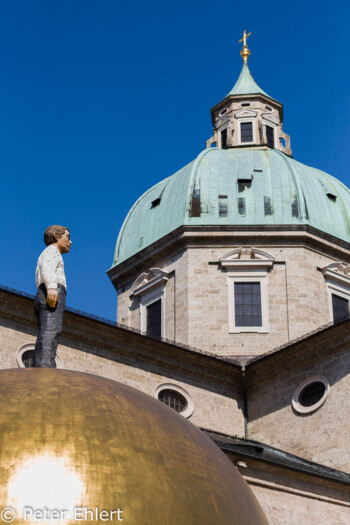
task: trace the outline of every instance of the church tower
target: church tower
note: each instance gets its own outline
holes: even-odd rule
[[[213,136],[207,141],[206,148],[189,164],[157,184],[140,197],[130,210],[119,233],[113,264],[108,273],[118,293],[118,322],[139,330],[153,337],[160,337],[223,356],[249,357],[270,351],[328,323],[336,322],[349,314],[350,288],[350,191],[339,181],[330,175],[293,159],[289,136],[283,132],[283,105],[260,88],[251,75],[247,62],[250,52],[247,45],[248,34],[244,31],[242,51],[243,67],[235,86],[212,110]]]

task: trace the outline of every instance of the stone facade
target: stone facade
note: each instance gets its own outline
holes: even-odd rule
[[[208,240],[208,233],[204,239],[198,234],[187,241],[187,249],[178,252],[178,246],[173,247],[176,255],[158,253],[157,264],[145,258],[141,264],[120,276],[119,281],[120,285],[118,297],[118,321],[140,330],[140,303],[131,296],[132,283],[144,272],[150,271],[151,265],[159,267],[171,275],[165,286],[165,323],[163,335],[166,339],[193,346],[222,356],[249,356],[258,355],[291,341],[329,322],[332,318],[327,283],[322,271],[324,267],[337,261],[349,262],[350,256],[349,250],[318,239],[314,236],[301,234],[293,239],[266,233],[266,238],[250,234],[249,245],[245,234],[238,232],[226,236],[216,233],[215,242]],[[230,249],[243,247],[247,249],[255,247],[267,252],[273,257],[273,264],[267,271],[267,314],[269,327],[266,333],[252,332],[229,333],[229,320],[230,313],[227,280],[229,270],[220,264],[220,258]],[[243,266],[240,272],[248,277],[255,274],[247,268],[246,273]]]
[[[65,312],[64,327],[58,348],[59,366],[65,369],[74,370],[101,376],[126,384],[154,397],[157,388],[166,382],[183,388],[193,402],[194,410],[190,420],[197,426],[235,435],[244,436],[244,422],[242,413],[241,375],[239,366],[221,362],[203,354],[150,339],[124,329],[68,312]],[[18,367],[17,356],[19,349],[26,345],[35,343],[37,330],[33,310],[32,300],[2,291],[0,295],[1,306],[0,329],[0,346],[1,350],[0,369],[13,368]]]
[[[164,384],[182,388],[193,402],[194,408],[190,421],[204,430],[210,437],[219,436],[219,446],[238,467],[255,494],[271,525],[309,524],[316,519],[322,524],[346,525],[350,518],[349,496],[350,488],[350,467],[347,449],[350,436],[344,424],[349,418],[348,402],[349,352],[349,321],[326,328],[296,342],[251,360],[222,358],[197,349],[152,339],[130,329],[67,310],[64,321],[64,329],[59,346],[60,367],[101,376],[127,384],[154,397],[157,388]],[[32,299],[3,289],[0,294],[0,369],[18,367],[17,357],[19,348],[35,343],[36,329]],[[298,382],[316,373],[326,375],[331,385],[329,396],[320,409],[306,416],[295,414],[291,406],[291,397]],[[276,448],[273,457],[267,456],[258,461],[250,452],[262,449],[261,442]],[[199,254],[195,258],[201,278],[213,270],[218,271],[218,265],[202,264]],[[245,445],[246,454],[224,444],[233,437],[238,442]],[[167,276],[168,297],[176,288],[173,269]],[[182,252],[187,270],[188,254]],[[203,260],[207,260],[209,254],[203,251]],[[182,260],[180,255],[172,264]],[[283,462],[287,455],[289,463]],[[310,465],[301,458],[311,461]]]
[[[245,461],[243,468],[239,467],[241,473],[254,492],[264,511],[270,525],[313,525],[317,523],[321,525],[344,525],[350,522],[350,514],[349,491],[348,487],[325,479],[321,480],[315,476],[305,474],[280,468],[275,466],[267,466],[255,461]],[[238,461],[238,465],[243,463]]]
[[[251,372],[248,376],[249,438],[292,453],[308,460],[350,473],[350,461],[348,444],[350,439],[350,431],[348,423],[350,416],[348,393],[350,389],[350,341],[349,324],[345,323],[326,329],[295,344],[252,365]],[[328,380],[330,387],[329,393],[322,407],[313,412],[302,414],[296,412],[291,403],[294,391],[301,382],[309,377],[322,375]]]

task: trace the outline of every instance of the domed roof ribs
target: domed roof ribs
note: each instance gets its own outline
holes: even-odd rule
[[[325,189],[326,194],[328,198],[334,202],[339,201],[338,205],[340,206],[343,218],[348,235],[350,235],[350,218],[349,213],[344,200],[343,195],[339,195],[341,190],[345,189],[345,193],[349,192],[348,191],[347,187],[340,181],[331,176],[325,177],[323,172],[321,170],[315,169],[319,175],[319,180]],[[335,186],[333,181],[336,181],[337,190]],[[338,199],[337,197],[341,197]]]
[[[282,153],[275,151],[283,160],[286,165],[289,172],[294,183],[295,188],[296,192],[296,200],[292,204],[292,217],[307,220],[308,222],[309,216],[308,210],[306,210],[306,204],[303,191],[299,179],[297,172],[297,168],[294,166],[292,170],[291,164],[287,161],[287,157]],[[298,210],[298,216],[293,209],[293,204]]]

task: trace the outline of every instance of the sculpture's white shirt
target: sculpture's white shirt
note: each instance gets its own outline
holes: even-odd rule
[[[60,284],[66,288],[66,282],[63,259],[61,254],[57,247],[53,245],[49,245],[40,255],[38,259],[36,271],[36,284],[38,288],[43,282],[47,289],[57,289],[57,285]]]

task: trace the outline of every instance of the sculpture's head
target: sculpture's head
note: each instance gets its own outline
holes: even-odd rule
[[[57,225],[52,225],[47,228],[44,233],[44,241],[47,247],[52,244],[55,244],[61,253],[68,253],[70,249],[72,242],[70,239],[70,233],[68,228],[63,226]]]

